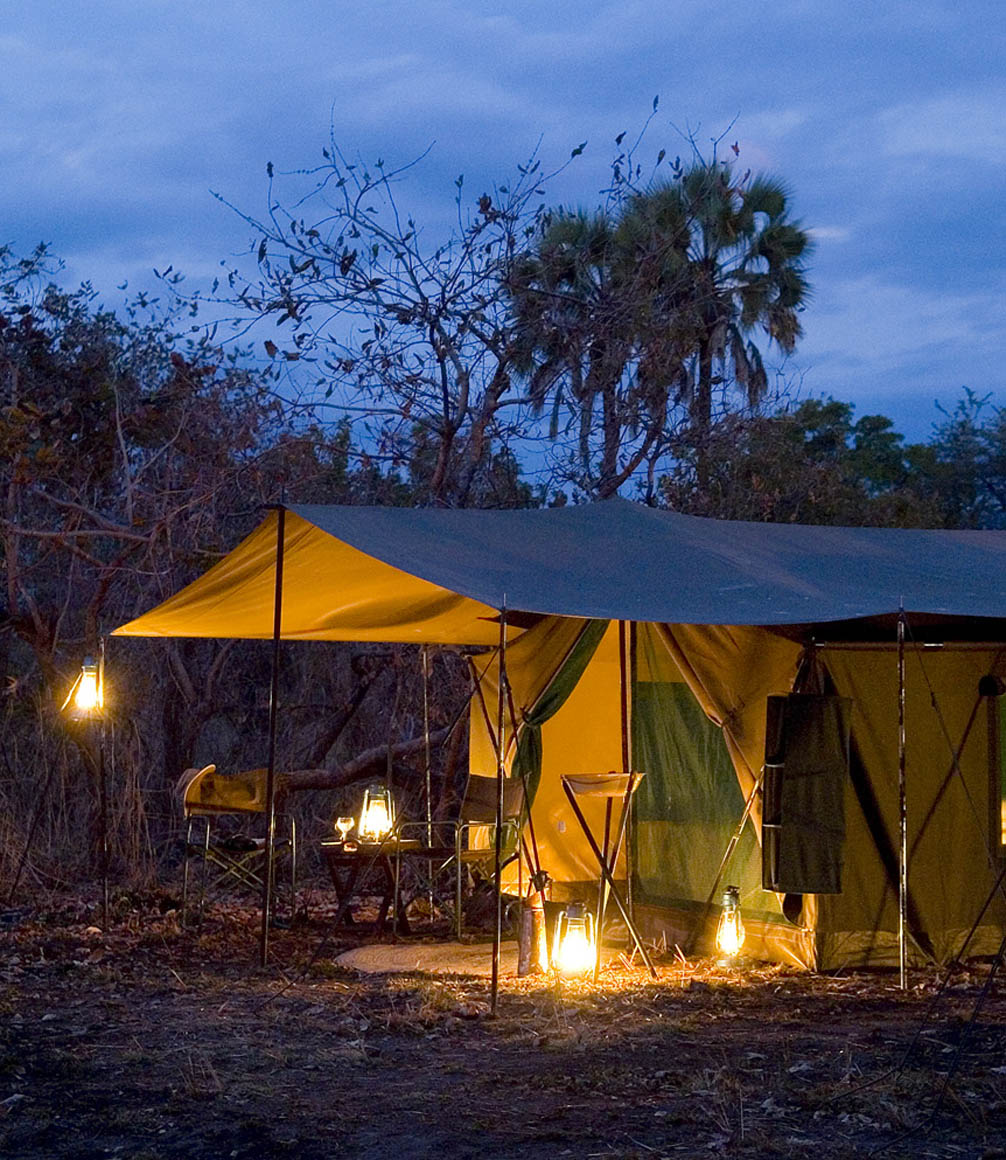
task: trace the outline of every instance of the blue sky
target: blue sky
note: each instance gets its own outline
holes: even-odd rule
[[[660,109],[647,134],[647,146],[685,152],[675,127],[692,129],[701,144],[735,123],[743,164],[775,173],[789,184],[796,212],[816,234],[812,304],[804,316],[805,338],[783,371],[806,395],[830,394],[856,403],[858,413],[887,412],[912,439],[927,436],[938,400],[951,406],[965,385],[1006,405],[1002,365],[1006,342],[1006,21],[1001,0],[851,2],[815,0],[581,3],[374,0],[360,5],[318,0],[170,0],[39,0],[7,7],[0,37],[0,87],[5,115],[0,123],[0,239],[21,250],[44,238],[68,263],[68,279],[90,278],[111,306],[122,299],[115,285],[150,286],[153,267],[175,266],[197,282],[247,246],[249,230],[210,194],[212,189],[254,214],[265,208],[265,162],[283,171],[317,163],[331,123],[347,151],[404,162],[436,143],[403,195],[418,217],[436,226],[451,214],[454,176],[463,172],[472,196],[509,174],[540,140],[545,161],[559,163],[584,139],[588,148],[553,188],[555,201],[596,204],[616,133],[641,127],[658,93]]]

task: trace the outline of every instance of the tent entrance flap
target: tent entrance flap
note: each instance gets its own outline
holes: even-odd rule
[[[701,923],[711,888],[719,875],[724,851],[729,848],[746,803],[723,729],[707,716],[666,647],[661,632],[651,626],[640,626],[633,697],[633,760],[647,774],[635,796],[634,868],[638,902],[645,905],[671,908],[691,914],[693,924]],[[753,823],[746,825],[734,845],[729,864],[723,870],[725,880],[739,886],[746,921],[785,922],[776,895],[762,890],[760,850]]]

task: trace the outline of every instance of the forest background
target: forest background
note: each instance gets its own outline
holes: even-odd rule
[[[0,743],[0,891],[55,889],[94,873],[98,864],[98,757],[94,732],[66,721],[58,711],[85,654],[96,654],[101,635],[179,589],[236,544],[274,501],[519,508],[596,500],[615,494],[697,515],[763,521],[969,528],[1006,526],[1006,420],[986,383],[965,386],[955,410],[936,412],[929,440],[908,444],[884,415],[861,415],[839,399],[804,397],[786,369],[813,283],[812,232],[799,221],[784,182],[749,171],[724,138],[704,157],[692,146],[679,158],[619,136],[607,185],[592,210],[551,205],[540,159],[533,157],[493,189],[475,191],[456,181],[454,232],[436,238],[399,205],[410,171],[345,157],[331,140],[318,165],[281,178],[268,166],[268,214],[260,220],[235,210],[255,242],[211,289],[189,295],[180,273],[161,270],[161,296],[140,295],[116,312],[105,308],[88,285],[67,290],[45,245],[25,256],[0,248],[0,536],[4,565],[0,641],[4,678]],[[269,653],[262,642],[116,641],[109,648],[107,757],[113,880],[141,884],[158,880],[177,860],[178,807],[172,791],[183,768],[212,761],[227,772],[264,763]],[[391,772],[409,810],[422,779],[422,673],[415,649],[361,645],[298,645],[283,649],[279,768],[323,770],[296,806],[311,835],[353,802],[361,780]],[[436,810],[449,811],[466,766],[464,731],[446,732],[469,692],[464,658],[447,648],[430,654]]]

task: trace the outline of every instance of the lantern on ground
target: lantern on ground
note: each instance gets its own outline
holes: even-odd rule
[[[553,966],[562,975],[578,975],[592,971],[595,965],[596,943],[593,916],[579,903],[571,903],[559,915],[554,940]]]
[[[716,936],[717,948],[725,959],[732,960],[738,955],[744,942],[745,934],[741,915],[739,886],[727,886],[723,894],[722,909]]]
[[[364,842],[381,842],[391,833],[394,823],[394,805],[390,788],[380,784],[373,784],[365,790],[358,828],[359,839]]]

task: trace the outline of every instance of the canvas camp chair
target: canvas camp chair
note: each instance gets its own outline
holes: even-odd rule
[[[460,939],[463,929],[463,902],[466,883],[476,876],[491,880],[494,865],[497,798],[497,778],[471,774],[468,780],[457,819],[449,821],[399,823],[394,847],[396,876],[395,898],[397,914],[402,864],[407,863],[419,884],[413,896],[429,895],[442,910],[452,911],[456,935]],[[507,778],[504,783],[502,846],[504,867],[518,857],[524,796],[521,780]],[[444,883],[448,880],[453,888],[453,899],[448,893]]]
[[[221,775],[212,763],[200,769],[186,769],[178,783],[177,790],[185,823],[182,896],[182,920],[184,924],[188,908],[191,861],[198,858],[200,864],[198,918],[201,925],[206,892],[224,884],[239,885],[255,891],[262,890],[266,851],[266,838],[248,834],[248,823],[266,815],[266,769],[258,769],[233,775]],[[289,859],[291,899],[295,897],[297,852],[295,820],[287,815],[285,819],[287,834],[275,841],[273,853],[274,862]],[[224,818],[236,819],[229,827],[216,825]],[[193,830],[200,825],[202,829],[196,841]]]

